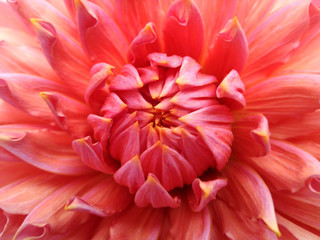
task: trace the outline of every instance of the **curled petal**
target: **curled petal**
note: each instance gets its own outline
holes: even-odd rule
[[[120,168],[118,170],[114,175],[114,178],[116,182],[129,188],[130,193],[134,193],[142,186],[145,181],[145,179],[138,155],[132,158],[132,159],[127,162]]]
[[[119,114],[125,110],[127,106],[119,97],[118,95],[112,92],[107,96],[103,105],[100,111],[102,111],[101,112],[105,118],[112,118]]]
[[[267,155],[263,157],[259,158],[254,158],[248,159],[249,163],[263,176],[267,183],[271,183],[274,188],[278,190],[287,190],[293,192],[297,191],[304,187],[309,178],[313,176],[320,176],[320,164],[318,160],[308,153],[297,147],[288,143],[281,141],[271,140],[271,152]]]
[[[242,164],[236,163],[229,163],[227,167],[223,170],[228,180],[228,185],[223,189],[219,192],[219,196],[227,202],[231,206],[237,208],[242,211],[250,218],[262,219],[270,229],[278,235],[280,235],[275,215],[275,212],[272,198],[268,188],[258,174],[253,170],[246,166]],[[234,196],[238,196],[235,200]]]
[[[187,0],[178,0],[172,4],[167,14],[166,21],[164,28],[164,39],[166,50],[170,55],[175,54],[182,56],[189,56],[197,60],[201,54],[203,42],[204,31],[203,26],[203,22],[199,11],[196,5],[191,1]]]
[[[233,150],[242,155],[249,156],[258,157],[267,155],[269,153],[271,148],[270,143],[270,134],[269,130],[268,121],[264,115],[260,114],[246,114],[236,117],[235,122],[232,127],[234,136]]]
[[[84,47],[91,58],[95,62],[105,62],[114,65],[115,67],[119,67],[125,63],[125,57],[123,53],[127,51],[128,47],[128,44],[124,36],[121,32],[117,25],[101,8],[94,4],[88,2],[87,1],[85,5],[83,0],[76,0],[75,3],[77,11],[77,15],[78,19],[79,29],[81,40]]]
[[[143,86],[143,82],[142,82],[138,72],[135,67],[129,64],[122,66],[122,68],[121,73],[114,78],[111,82],[109,86],[111,91],[128,90],[134,90],[142,87]]]
[[[87,136],[91,131],[90,127],[87,122],[86,118],[89,113],[87,106],[76,100],[68,97],[61,94],[50,92],[40,92],[40,95],[43,99],[48,105],[54,116],[57,123],[62,129],[67,131],[71,136],[77,138]]]
[[[241,80],[239,75],[237,71],[233,70],[222,80],[222,81],[216,90],[217,98],[221,99],[230,109],[235,110],[244,108],[246,104],[245,98],[243,95],[245,88],[243,83]]]
[[[181,67],[179,71],[179,75],[177,79],[176,78],[176,82],[181,88],[187,86],[193,86],[198,84],[198,82],[196,78],[198,73],[201,68],[201,66],[193,59],[189,57],[184,57],[182,63]],[[210,83],[209,81],[208,84]]]
[[[89,85],[87,88],[85,95],[85,99],[86,103],[90,105],[90,106],[94,111],[98,112],[102,105],[108,93],[107,89],[105,89],[105,85],[110,76],[114,75],[113,74],[112,69],[113,71],[114,67],[105,63],[99,63],[95,65],[94,65],[91,70],[91,77]]]
[[[131,42],[128,54],[128,61],[132,64],[138,67],[147,65],[148,63],[147,57],[149,53],[158,52],[160,47],[159,48],[159,43],[157,35],[155,31],[155,28],[153,23],[148,23]]]
[[[65,36],[57,31],[54,26],[50,23],[39,19],[30,19],[33,25],[37,32],[38,37],[44,53],[48,61],[54,70],[60,78],[78,94],[82,96],[85,92],[87,83],[90,78],[89,69],[90,63],[84,54],[81,48]]]
[[[94,134],[95,139],[99,141],[103,149],[107,146],[110,135],[110,132],[112,124],[112,119],[110,118],[106,118],[102,117],[92,114],[90,114],[87,119],[92,128],[93,128]]]
[[[122,211],[131,203],[133,197],[132,196],[125,187],[121,186],[114,182],[113,178],[110,177],[98,184],[92,188],[86,193],[81,197],[72,197],[66,205],[65,208],[67,210],[88,212],[99,216],[104,217],[109,216]]]
[[[227,23],[225,27],[221,30],[217,36],[216,40],[212,49],[211,49],[204,65],[204,71],[209,74],[212,74],[217,77],[220,81],[233,69],[240,73],[243,68],[249,52],[247,40],[245,35],[243,31],[237,18],[235,17]]]
[[[85,138],[74,140],[72,143],[73,148],[76,153],[81,156],[82,162],[89,167],[98,171],[105,173],[110,174],[114,173],[115,170],[113,166],[110,166],[110,163],[108,164],[105,159],[107,157],[103,155],[102,148],[101,144],[98,142],[94,144],[93,145],[92,140],[90,136]]]
[[[182,58],[181,57],[176,55],[168,56],[164,53],[152,53],[148,55],[148,58],[150,62],[150,65],[153,67],[159,66],[171,68],[176,68],[180,66],[182,62]]]
[[[138,207],[145,207],[151,204],[153,208],[170,207],[174,208],[179,206],[179,201],[176,197],[174,198],[170,196],[170,195],[164,188],[160,183],[156,176],[154,174],[150,173],[149,173],[147,179],[137,192],[135,196],[135,202]]]
[[[227,180],[225,179],[218,179],[207,181],[203,181],[198,178],[197,178],[193,181],[192,186],[193,193],[192,197],[190,197],[189,201],[190,207],[191,205],[192,210],[198,212],[203,210],[207,205],[210,202],[216,198],[216,195],[219,190],[227,185]]]

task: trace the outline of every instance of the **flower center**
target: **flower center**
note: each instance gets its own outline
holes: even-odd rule
[[[106,148],[111,157],[121,162],[121,168],[129,168],[131,173],[141,168],[145,179],[151,173],[156,177],[164,188],[169,191],[177,187],[182,187],[186,184],[191,184],[196,177],[200,176],[209,168],[216,168],[220,171],[227,162],[231,152],[232,137],[231,126],[233,118],[229,108],[222,104],[217,97],[217,83],[216,77],[200,73],[200,66],[190,57],[167,56],[159,53],[149,54],[150,66],[137,69],[131,65],[124,66],[120,74],[114,77],[108,84],[109,91],[101,110],[103,117],[112,121],[109,138]]]

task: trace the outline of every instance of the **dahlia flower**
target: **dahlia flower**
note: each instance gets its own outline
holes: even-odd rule
[[[301,0],[295,1],[279,0],[81,0],[0,0],[0,99],[0,239],[37,239],[112,240],[175,239],[179,240],[230,239],[237,240],[286,239],[313,240],[320,239],[320,67],[320,0]]]

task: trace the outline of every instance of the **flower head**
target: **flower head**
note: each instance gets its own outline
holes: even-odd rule
[[[320,235],[320,124],[320,77],[318,68],[320,31],[319,1],[273,1],[139,0],[8,0],[0,2],[0,105],[0,239],[236,239],[318,239]]]

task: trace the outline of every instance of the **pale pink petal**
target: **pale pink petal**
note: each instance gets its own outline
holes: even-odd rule
[[[112,65],[116,67],[122,66],[126,62],[125,54],[128,48],[128,43],[120,30],[117,25],[101,8],[94,4],[81,0],[77,0],[75,3],[77,11],[77,15],[80,35],[82,44],[93,62],[105,62]]]
[[[72,139],[65,133],[47,128],[44,128],[25,125],[3,125],[1,130],[0,146],[4,148],[8,151],[26,162],[39,168],[53,173],[69,175],[76,175],[90,172],[90,169],[86,167],[72,149],[71,144]]]
[[[127,210],[117,218],[114,220],[110,228],[110,240],[127,239],[152,240],[156,240],[161,230],[162,221],[164,214],[164,209],[143,208],[139,208],[133,205]]]
[[[174,209],[170,209],[169,212],[171,226],[170,227],[170,236],[174,239],[192,239],[203,240],[210,239],[212,222],[210,214],[207,208],[205,208],[199,212],[194,212],[189,208],[187,204],[182,204],[181,207]]]
[[[236,70],[237,72],[241,72],[246,62],[249,50],[247,40],[245,34],[242,29],[238,20],[235,16],[233,19],[228,21],[223,29],[218,33],[215,41],[213,46],[209,49],[209,53],[206,60],[204,64],[204,72],[210,74],[214,75],[220,81],[232,70]]]
[[[259,175],[252,169],[243,164],[232,162],[234,163],[229,162],[223,172],[227,178],[228,182],[227,186],[219,191],[218,196],[226,202],[227,202],[229,206],[239,210],[239,211],[250,218],[255,219],[260,219],[274,232],[278,235],[280,235],[275,215],[275,212],[272,198],[268,188]]]
[[[235,153],[244,156],[251,156],[255,157],[264,156],[269,153],[271,148],[270,143],[270,134],[269,130],[268,121],[264,115],[260,114],[245,114],[239,115],[235,117],[235,122],[232,127],[232,132],[234,136],[234,140],[232,148]]]
[[[50,23],[40,19],[36,19],[32,18],[31,21],[36,31],[41,45],[44,53],[48,61],[54,70],[60,78],[64,81],[66,85],[70,86],[74,91],[76,93],[82,96],[84,93],[90,77],[89,71],[90,67],[90,62],[84,54],[82,50],[79,46],[64,35],[55,29],[55,27]]]
[[[197,7],[192,1],[178,0],[173,3],[168,11],[166,18],[166,22],[163,30],[164,32],[164,40],[165,44],[166,52],[170,55],[176,54],[182,56],[189,56],[197,60],[200,56],[202,50],[204,31],[203,27],[203,23],[200,12]]]
[[[272,185],[275,189],[280,190],[287,190],[293,192],[297,191],[304,187],[309,178],[315,176],[320,176],[320,163],[318,160],[308,153],[291,144],[281,141],[275,140],[271,140],[271,152],[267,155],[263,157],[257,158],[252,158],[247,160],[253,168],[264,178],[267,183]]]
[[[132,201],[133,197],[129,192],[127,188],[119,185],[115,182],[111,176],[97,184],[93,187],[81,197],[75,197],[71,198],[65,207],[66,210],[78,211],[82,211],[97,215],[103,217],[109,216],[123,211]]]
[[[255,29],[248,37],[249,49],[250,49],[248,61],[244,73],[246,76],[251,75],[256,75],[256,77],[248,81],[244,79],[245,84],[253,84],[251,83],[258,80],[262,77],[271,73],[275,68],[288,61],[291,54],[299,45],[300,38],[308,26],[309,15],[308,11],[309,7],[309,1],[295,1],[295,2],[280,9],[274,12]]]
[[[22,30],[16,30],[13,28],[0,27],[0,34],[1,44],[3,44],[2,40],[10,45],[17,46],[26,45],[24,46],[39,48],[39,42],[38,44],[35,40],[34,42],[34,36],[33,36],[27,32]],[[5,15],[7,14],[2,14]]]
[[[246,90],[245,95],[247,104],[245,109],[248,111],[261,113],[266,116],[270,124],[291,117],[295,117],[300,114],[311,112],[319,108],[320,104],[319,102],[320,90],[320,76],[315,74],[294,74],[292,75],[285,75],[276,77],[262,82]]]
[[[84,138],[75,140],[72,143],[73,148],[76,153],[80,156],[83,163],[89,167],[95,170],[108,174],[113,174],[116,168],[108,158],[107,156],[103,154],[102,147],[100,143],[101,142],[92,143],[92,140],[90,136]]]

